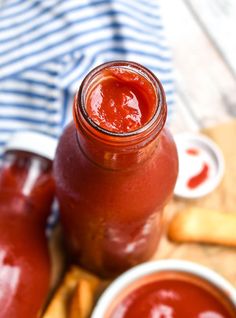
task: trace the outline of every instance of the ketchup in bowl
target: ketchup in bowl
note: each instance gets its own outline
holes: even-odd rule
[[[172,195],[178,171],[178,164],[176,148],[173,140],[170,134],[164,127],[167,111],[165,96],[161,83],[151,72],[142,66],[131,62],[120,61],[107,63],[96,68],[87,75],[75,97],[73,109],[74,121],[67,126],[60,139],[54,163],[54,174],[56,182],[56,191],[59,202],[62,222],[69,250],[74,261],[94,272],[105,277],[112,277],[137,264],[149,259],[156,250],[162,230],[162,210]]]
[[[146,318],[236,318],[236,289],[220,275],[208,268],[191,262],[170,259],[150,262],[137,266],[126,272],[120,276],[107,288],[98,301],[90,318],[135,318],[139,317]]]
[[[236,314],[235,310],[230,302],[226,300],[225,296],[211,285],[205,281],[197,279],[193,276],[171,272],[162,274],[159,278],[157,276],[153,282],[146,283],[132,291],[121,301],[107,318],[129,318],[146,317],[155,318],[157,317],[168,318],[234,318]]]

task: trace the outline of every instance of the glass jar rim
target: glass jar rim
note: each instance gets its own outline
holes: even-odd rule
[[[143,66],[135,62],[118,60],[104,63],[96,67],[88,73],[81,84],[80,88],[77,94],[75,99],[74,112],[74,117],[77,122],[78,118],[79,110],[83,118],[89,126],[104,135],[111,137],[117,137],[121,138],[130,137],[134,137],[143,133],[144,133],[153,127],[153,125],[157,126],[158,134],[164,126],[166,119],[167,115],[166,102],[164,90],[160,81],[150,70]],[[92,120],[89,116],[86,110],[86,98],[87,88],[92,80],[105,68],[114,68],[117,67],[121,67],[132,71],[138,73],[151,83],[157,93],[157,103],[155,111],[153,115],[150,120],[141,127],[133,131],[120,133],[107,130],[101,127]]]

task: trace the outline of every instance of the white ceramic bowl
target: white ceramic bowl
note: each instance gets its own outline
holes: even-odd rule
[[[236,289],[226,280],[221,276],[212,270],[208,268],[198,264],[189,261],[177,260],[172,259],[170,260],[162,260],[144,263],[133,268],[129,270],[120,276],[107,288],[98,301],[96,305],[92,314],[91,318],[104,318],[107,311],[110,306],[117,297],[124,291],[126,287],[142,278],[151,274],[163,272],[179,272],[194,275],[205,280],[217,288],[226,295],[234,306],[236,312]]]

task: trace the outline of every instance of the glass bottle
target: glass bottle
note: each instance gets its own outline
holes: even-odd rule
[[[15,134],[8,144],[5,152],[0,170],[0,282],[0,304],[1,318],[34,318],[38,317],[48,293],[49,289],[51,268],[46,236],[45,235],[45,226],[51,207],[54,195],[54,182],[52,176],[52,161],[56,144],[54,140],[50,138],[36,133],[24,132],[20,132]]]
[[[56,154],[54,165],[54,173],[56,184],[56,191],[59,202],[62,222],[68,247],[74,261],[94,272],[105,277],[114,276],[127,269],[150,258],[156,250],[160,238],[162,227],[162,210],[172,195],[178,171],[178,162],[175,144],[169,132],[164,127],[167,113],[167,109],[164,91],[160,82],[151,72],[142,66],[132,62],[119,61],[104,64],[96,68],[87,75],[74,99],[73,111],[74,119],[66,128],[60,139]],[[129,78],[134,82],[135,88],[145,93],[151,107],[152,118],[135,131],[124,132],[116,132],[105,129],[95,122],[88,113],[88,96],[96,85],[110,76],[110,70],[118,74],[123,86],[129,84]],[[112,94],[113,86],[108,94]]]

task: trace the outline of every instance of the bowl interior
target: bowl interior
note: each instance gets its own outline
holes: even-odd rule
[[[182,280],[190,281],[194,284],[196,284],[206,290],[217,299],[226,308],[234,314],[236,310],[236,291],[234,287],[222,277],[213,271],[205,267],[188,261],[168,260],[150,262],[137,266],[118,277],[108,288],[100,298],[92,314],[92,318],[109,318],[114,309],[122,300],[134,290],[144,285],[157,280],[176,278],[177,277]]]

